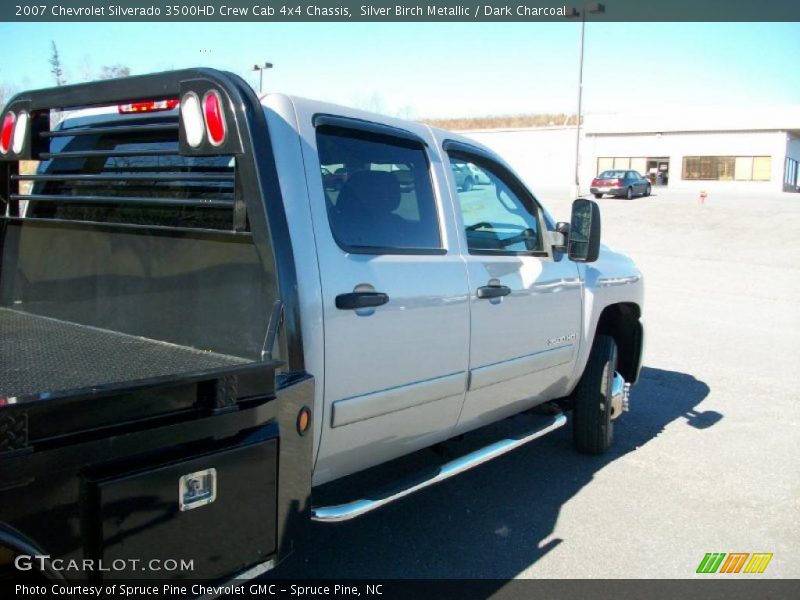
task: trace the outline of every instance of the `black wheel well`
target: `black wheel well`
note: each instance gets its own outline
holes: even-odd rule
[[[605,307],[600,315],[597,326],[596,335],[609,335],[614,339],[618,350],[618,370],[627,382],[635,383],[639,373],[642,341],[642,329],[639,320],[641,314],[640,307],[634,303],[619,303]]]

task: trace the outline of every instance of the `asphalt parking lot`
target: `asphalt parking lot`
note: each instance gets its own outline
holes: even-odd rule
[[[800,315],[800,195],[757,195],[712,193],[703,206],[693,194],[656,189],[650,199],[601,200],[604,242],[632,256],[646,276],[647,354],[641,380],[633,392],[630,411],[617,422],[613,451],[599,458],[575,454],[568,426],[484,466],[350,523],[311,526],[312,543],[307,543],[271,574],[278,577],[473,578],[691,578],[706,552],[769,552],[775,555],[762,577],[800,577]],[[567,200],[549,202],[545,202],[557,218],[566,219],[570,210]]]

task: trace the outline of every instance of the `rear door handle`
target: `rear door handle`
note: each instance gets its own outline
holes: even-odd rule
[[[336,308],[344,310],[353,310],[363,308],[377,307],[387,303],[390,300],[387,294],[379,292],[354,292],[341,294],[336,296],[335,300]]]
[[[480,299],[488,299],[502,297],[510,294],[511,290],[508,286],[500,285],[490,285],[477,288],[477,297]]]

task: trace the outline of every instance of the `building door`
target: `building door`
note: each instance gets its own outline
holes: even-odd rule
[[[651,180],[652,185],[663,186],[668,185],[669,175],[669,158],[648,158],[647,161],[646,177]]]

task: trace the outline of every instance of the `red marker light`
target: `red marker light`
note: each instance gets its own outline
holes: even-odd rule
[[[5,116],[2,123],[2,127],[0,130],[0,153],[5,154],[9,151],[11,145],[16,117],[14,113],[9,111]]]
[[[207,133],[210,143],[215,146],[219,146],[225,141],[226,133],[226,127],[220,94],[216,91],[212,90],[207,92],[203,98],[203,110]]]

